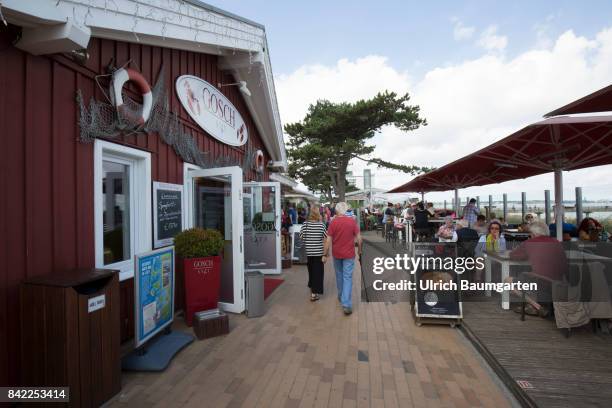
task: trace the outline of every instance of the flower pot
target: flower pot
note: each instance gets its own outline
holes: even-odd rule
[[[212,256],[210,257],[182,259],[184,275],[185,301],[184,313],[185,311],[185,320],[188,326],[192,326],[194,313],[205,310],[213,309],[217,308],[220,296],[221,274],[221,256]]]

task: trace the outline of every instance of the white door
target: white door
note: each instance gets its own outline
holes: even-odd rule
[[[225,242],[222,259],[220,307],[224,310],[235,313],[240,313],[245,310],[244,291],[243,219],[242,204],[243,175],[240,167],[235,166],[222,168],[189,170],[184,173],[186,212],[185,222],[186,228],[197,227],[215,229],[223,234]]]
[[[281,274],[281,239],[280,232],[281,228],[280,193],[280,182],[246,182],[244,186],[244,197],[243,201],[244,211],[244,251],[245,271],[259,271],[265,274]]]

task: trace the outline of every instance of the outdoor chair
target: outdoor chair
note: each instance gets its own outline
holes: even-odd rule
[[[376,233],[380,232],[382,237],[383,235],[384,237],[384,224],[380,223],[376,223],[375,225],[375,229]]]
[[[553,291],[553,286],[556,281],[546,277],[529,272],[523,272],[520,279],[526,282],[536,282],[538,286],[538,303],[548,305],[550,310],[550,315],[554,314]],[[579,284],[582,286],[587,286],[591,284],[588,263],[582,264],[582,272],[580,266],[576,264],[569,264],[568,275],[564,278],[564,282],[569,286],[575,286]],[[525,309],[527,304],[525,291],[521,291],[521,309],[520,320],[525,322]],[[569,338],[571,334],[571,328],[563,328],[561,330],[566,338]],[[589,301],[589,298],[581,298],[581,301]],[[558,301],[564,301],[568,299],[555,299]],[[589,293],[585,290],[581,290],[581,293]],[[542,301],[542,294],[546,295]]]
[[[393,222],[387,222],[385,225],[385,238],[386,242],[390,242],[394,243],[394,242],[397,238],[397,233],[394,227],[394,226]]]

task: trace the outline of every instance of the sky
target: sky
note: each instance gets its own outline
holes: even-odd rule
[[[433,2],[401,1],[336,1],[208,0],[210,4],[260,23],[266,27],[281,119],[284,124],[302,120],[309,106],[320,98],[338,102],[369,98],[384,90],[410,94],[412,103],[419,105],[429,125],[412,132],[403,132],[391,127],[385,128],[372,139],[376,156],[397,163],[439,167],[498,140],[531,123],[542,119],[542,115],[575,99],[612,83],[612,1],[437,1]],[[612,199],[612,165],[564,173],[564,198],[574,198],[574,187],[582,186],[585,199]],[[544,189],[553,190],[553,176],[548,174],[523,180],[461,190],[461,196],[501,197],[502,193],[508,193],[510,199],[519,199],[521,191],[526,191],[528,199],[542,198]],[[372,166],[374,187],[389,189],[404,183],[412,176]],[[451,199],[453,192],[427,194],[430,200]],[[360,175],[366,165],[353,162],[351,170]]]

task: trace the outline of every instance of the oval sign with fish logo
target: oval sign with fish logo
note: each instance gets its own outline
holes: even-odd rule
[[[177,78],[176,83],[176,92],[181,103],[193,120],[202,128],[212,136],[223,143],[234,146],[242,146],[248,141],[248,130],[243,118],[235,107],[216,87],[200,78],[189,75],[184,75]]]

